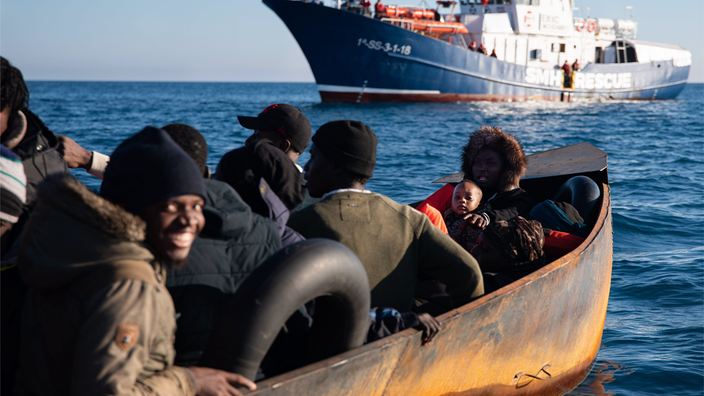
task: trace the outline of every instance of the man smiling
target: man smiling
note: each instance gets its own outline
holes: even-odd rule
[[[174,354],[173,340],[176,326],[173,302],[165,286],[166,268],[184,266],[193,241],[203,228],[205,222],[202,211],[205,193],[201,172],[190,158],[163,130],[149,127],[120,144],[112,155],[99,197],[69,175],[52,176],[38,188],[39,203],[27,226],[20,248],[20,273],[30,289],[24,319],[25,337],[22,341],[21,366],[18,381],[19,394],[64,395],[98,395],[137,394],[192,395],[239,394],[234,384],[256,389],[252,382],[238,375],[208,368],[173,366]]]

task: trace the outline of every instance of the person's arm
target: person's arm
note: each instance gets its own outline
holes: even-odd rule
[[[164,324],[159,322],[157,311],[157,292],[154,287],[141,281],[123,281],[107,286],[92,296],[87,305],[87,315],[77,337],[77,343],[74,351],[71,390],[71,395],[150,395],[162,394],[192,396],[196,391],[196,385],[187,371],[178,367],[170,367],[146,379],[138,378],[153,351],[157,351],[165,354],[171,340],[162,340],[154,336]]]
[[[412,327],[422,331],[422,346],[428,345],[437,334],[441,327],[440,323],[428,313],[417,314],[413,312],[400,313],[394,309],[390,308],[373,308],[370,313],[370,324],[365,343],[369,343]]]
[[[525,218],[530,218],[530,212],[535,205],[534,201],[527,192],[521,191],[520,193],[504,198],[499,198],[496,203],[490,202],[493,210],[481,210],[478,212],[487,218],[488,222],[484,226],[497,221],[508,220],[520,215]]]
[[[74,353],[70,394],[75,395],[166,395],[180,396],[230,394],[241,395],[234,385],[243,385],[252,390],[256,389],[256,385],[240,375],[209,368],[195,367],[187,368],[172,366],[148,376],[140,376],[151,355],[163,355],[164,359],[171,353],[172,343],[171,335],[164,333],[163,315],[159,315],[158,293],[166,293],[165,289],[160,291],[141,281],[123,281],[107,286],[90,298],[86,306],[88,314],[76,337],[77,341]]]
[[[64,158],[69,168],[83,168],[89,173],[103,180],[104,173],[108,163],[109,163],[110,157],[95,151],[89,151],[85,149],[72,139],[63,135],[56,135],[59,141],[58,151]]]
[[[446,290],[457,308],[484,294],[482,275],[479,266],[474,258],[459,245],[431,224],[424,215],[419,231],[419,270],[430,277],[439,281],[446,285]]]

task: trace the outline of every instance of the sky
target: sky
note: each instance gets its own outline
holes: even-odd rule
[[[211,0],[204,2],[181,0],[61,0],[0,0],[0,53],[21,70],[27,80],[152,81],[287,82],[315,82],[309,66],[298,45],[281,20],[261,2],[256,0]],[[575,0],[583,15],[590,7],[590,17],[623,19],[626,6],[634,6],[634,19],[639,23],[637,39],[678,45],[692,52],[689,82],[704,82],[704,0],[683,0],[676,2],[648,0]],[[402,0],[403,5],[417,1]],[[386,0],[385,4],[400,3]]]

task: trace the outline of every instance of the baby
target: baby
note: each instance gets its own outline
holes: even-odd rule
[[[467,226],[464,217],[467,214],[473,212],[478,208],[483,195],[481,189],[473,182],[469,180],[464,180],[455,187],[453,192],[451,208],[444,213],[444,218],[448,231],[449,236],[466,250],[470,252],[475,245],[478,237],[481,233],[481,229],[473,226]]]

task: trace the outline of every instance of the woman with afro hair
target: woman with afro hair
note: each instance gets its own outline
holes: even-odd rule
[[[483,125],[472,133],[467,144],[463,148],[461,157],[462,169],[465,178],[471,180],[482,189],[484,207],[476,213],[470,213],[465,216],[468,224],[482,229],[493,222],[510,219],[520,215],[527,219],[535,203],[528,193],[519,187],[519,180],[525,173],[527,162],[523,149],[520,143],[513,135],[503,132],[500,127]]]

